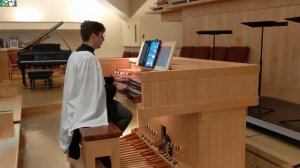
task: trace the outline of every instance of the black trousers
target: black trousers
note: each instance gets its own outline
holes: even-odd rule
[[[108,110],[108,120],[112,122],[117,125],[119,129],[123,132],[124,132],[127,127],[130,123],[132,119],[132,112],[127,108],[117,101],[115,101],[115,107],[113,111],[110,111],[109,107]]]

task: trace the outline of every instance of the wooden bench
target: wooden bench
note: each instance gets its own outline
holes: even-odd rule
[[[119,137],[120,137],[122,133],[121,131],[114,123],[110,122],[109,125],[100,126],[98,127],[80,128],[81,140],[81,146],[82,156],[84,156],[85,160],[85,167],[88,168],[96,168],[96,158],[102,157],[105,156],[109,156],[111,160],[111,162],[112,168],[119,168],[120,166],[120,160],[119,141]]]

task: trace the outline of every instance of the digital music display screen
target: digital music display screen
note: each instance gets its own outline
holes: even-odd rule
[[[147,58],[146,60],[145,67],[149,68],[153,68],[154,66],[154,64],[156,59],[160,44],[160,41],[152,41],[152,43],[151,43]]]

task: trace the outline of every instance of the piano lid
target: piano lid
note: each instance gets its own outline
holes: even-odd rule
[[[32,45],[37,44],[38,44],[48,38],[49,34],[50,33],[55,30],[64,23],[62,22],[57,23],[55,26],[54,26],[46,31],[42,33],[27,44],[21,49],[21,51],[24,50],[28,50],[30,49]]]

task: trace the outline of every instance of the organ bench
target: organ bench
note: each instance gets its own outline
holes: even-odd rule
[[[84,154],[85,162],[85,167],[88,168],[95,168],[96,166],[96,158],[102,157],[105,156],[110,156],[113,168],[119,168],[120,166],[119,141],[119,137],[120,137],[122,133],[121,131],[114,123],[110,122],[109,125],[99,126],[98,127],[80,128],[81,142],[81,149],[83,156]]]

